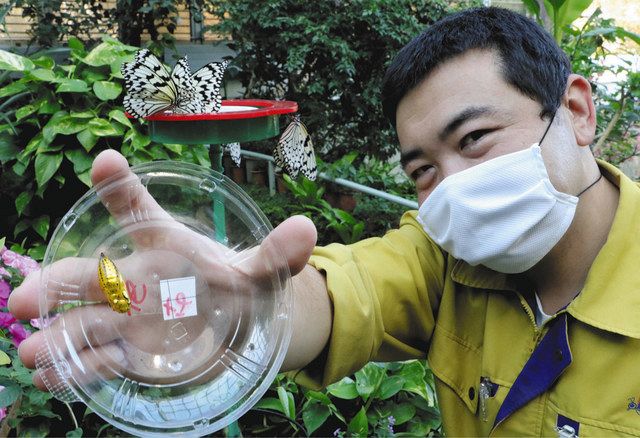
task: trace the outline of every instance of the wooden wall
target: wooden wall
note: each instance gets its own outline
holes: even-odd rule
[[[14,8],[6,15],[4,28],[0,28],[0,44],[12,44],[21,45],[29,41],[30,37],[28,32],[32,24],[27,18],[22,17],[22,8]],[[189,42],[191,39],[190,22],[190,15],[189,10],[183,5],[179,6],[178,26],[174,32],[174,36],[178,42]],[[107,33],[115,36],[115,30],[103,23],[96,22],[96,34]],[[215,23],[216,19],[206,13],[204,23],[205,27]],[[208,31],[204,36],[206,41],[213,41],[221,39]],[[102,2],[104,9],[110,9],[115,7],[115,0]],[[75,2],[69,1],[63,5],[69,8],[73,8]],[[148,40],[149,36],[145,33],[142,40]],[[159,29],[161,33],[166,30],[161,28]]]

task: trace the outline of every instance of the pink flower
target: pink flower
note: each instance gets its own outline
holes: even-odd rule
[[[0,420],[4,419],[6,417],[7,413],[7,409],[6,407],[0,409]],[[5,387],[1,385],[0,386],[0,392],[5,389]]]
[[[9,284],[4,280],[0,278],[0,307],[6,307],[7,305],[7,301],[11,292],[11,288]]]
[[[14,345],[17,347],[27,338],[28,338],[31,333],[25,329],[23,325],[17,322],[15,322],[9,326],[9,331],[12,336]]]
[[[39,264],[34,260],[29,257],[23,256],[20,255],[15,267],[19,270],[25,278],[29,273],[39,270]]]
[[[0,247],[0,256],[7,250],[6,246],[3,245],[1,249]]]
[[[2,254],[2,259],[5,264],[5,265],[16,268],[15,264],[18,262],[19,255],[13,251],[9,250],[5,250]]]
[[[11,313],[7,312],[0,312],[0,327],[5,328],[7,328],[11,326],[11,324],[15,323],[16,319]]]
[[[34,318],[30,320],[30,325],[35,328],[40,329],[42,328],[40,323],[40,319],[36,318]]]

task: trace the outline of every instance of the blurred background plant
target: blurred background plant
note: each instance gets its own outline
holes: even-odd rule
[[[637,159],[640,153],[640,36],[617,25],[613,19],[604,17],[601,9],[597,7],[583,17],[593,0],[523,0],[525,5],[536,19],[547,26],[571,60],[573,72],[586,77],[591,83],[598,121],[596,140],[592,147],[594,154],[598,157],[617,165],[623,165],[624,170],[633,177],[640,178],[640,163]],[[633,167],[624,166],[625,162]]]
[[[324,0],[316,3],[293,0],[117,0],[111,9],[96,0],[59,1],[13,0],[0,4],[0,19],[12,6],[21,5],[25,15],[34,19],[28,56],[0,51],[0,212],[0,231],[7,239],[0,239],[0,382],[0,416],[6,415],[0,426],[0,436],[17,435],[117,436],[121,434],[82,404],[63,404],[32,386],[30,371],[20,363],[15,346],[38,326],[36,321],[17,321],[5,310],[8,296],[42,257],[49,233],[89,184],[89,166],[97,153],[109,147],[121,151],[132,164],[159,159],[183,160],[209,166],[206,147],[152,143],[143,122],[126,120],[122,108],[123,82],[119,70],[122,62],[130,59],[148,33],[147,45],[157,52],[173,47],[177,8],[189,8],[193,14],[211,13],[222,19],[211,29],[224,38],[237,55],[233,62],[248,97],[296,99],[318,150],[319,170],[334,178],[345,178],[415,201],[412,184],[398,166],[397,141],[379,108],[379,86],[384,69],[397,50],[429,23],[458,8],[481,4],[472,0],[453,4],[442,0]],[[315,435],[320,436],[423,436],[441,434],[438,405],[433,392],[433,376],[423,360],[386,364],[373,364],[322,391],[310,391],[295,384],[288,375],[280,375],[261,402],[237,422],[217,434],[221,436]],[[591,80],[599,121],[594,153],[622,166],[640,155],[638,124],[640,81],[632,56],[627,56],[628,43],[637,44],[638,36],[620,27],[596,9],[580,19],[591,0],[525,1],[536,18],[546,24],[571,58],[574,71]],[[266,188],[251,184],[242,185],[275,225],[295,213],[313,217],[319,229],[319,243],[348,242],[381,235],[396,225],[406,208],[381,199],[355,193],[356,207],[343,208],[332,199],[343,189],[324,181],[285,178],[287,191],[271,196]],[[270,154],[273,141],[248,146]],[[119,39],[97,36],[100,29],[114,30]]]

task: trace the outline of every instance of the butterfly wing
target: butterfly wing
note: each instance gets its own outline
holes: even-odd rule
[[[304,176],[311,180],[315,180],[317,176],[317,167],[315,155],[311,138],[304,124],[300,121],[300,128],[304,137],[304,147],[303,145],[304,154],[302,164],[300,169]]]
[[[203,113],[203,101],[197,93],[195,83],[192,78],[187,56],[185,56],[178,61],[174,67],[171,75],[171,79],[176,87],[177,95],[174,112],[179,113]]]
[[[121,70],[124,77],[127,94],[125,98],[125,110],[136,117],[144,117],[171,108],[177,101],[177,89],[166,68],[149,50],[143,49],[138,52],[132,62],[124,64]]]
[[[285,171],[293,178],[296,178],[301,169],[304,158],[305,147],[305,140],[308,136],[304,126],[296,115],[296,117],[285,130],[279,140],[277,148],[279,149],[283,159]]]
[[[236,142],[232,143],[230,143],[225,145],[225,147],[228,151],[232,160],[236,166],[237,167],[241,166],[240,165],[241,159],[241,147],[240,143]]]
[[[220,109],[222,99],[220,95],[220,89],[225,70],[230,61],[223,61],[221,62],[213,62],[206,65],[193,74],[192,79],[195,86],[196,93],[202,100],[204,104],[204,111],[210,113],[217,113]]]

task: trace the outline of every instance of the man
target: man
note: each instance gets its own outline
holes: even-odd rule
[[[315,229],[307,219],[296,217],[282,223],[269,237],[268,243],[283,249],[295,278],[294,334],[283,369],[296,369],[299,381],[324,386],[354,371],[370,360],[388,361],[427,356],[434,373],[445,431],[449,435],[611,435],[640,435],[640,415],[628,406],[639,403],[640,381],[635,369],[640,360],[640,282],[635,266],[640,254],[640,188],[612,166],[595,161],[589,149],[596,129],[595,112],[588,81],[571,73],[568,60],[549,35],[534,23],[514,13],[491,7],[460,12],[431,26],[401,51],[389,68],[384,83],[384,108],[397,129],[404,169],[416,183],[421,210],[404,214],[399,228],[381,238],[369,239],[349,246],[337,245],[314,249]],[[30,318],[37,313],[33,303],[37,281],[30,276],[11,298],[10,307],[17,317]],[[96,183],[114,173],[126,171],[126,160],[112,152],[104,152],[95,162],[92,177]],[[22,344],[20,356],[29,367],[41,340],[37,333]]]

